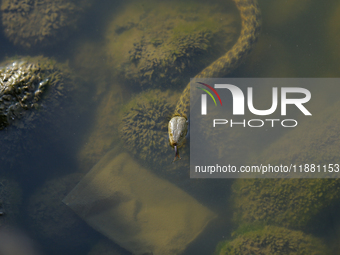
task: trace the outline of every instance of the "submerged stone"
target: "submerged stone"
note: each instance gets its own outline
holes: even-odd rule
[[[308,235],[300,231],[296,231],[274,226],[265,226],[248,232],[236,234],[235,240],[221,242],[218,246],[215,255],[243,255],[245,254],[262,255],[283,254],[288,255],[305,255],[303,254],[319,255],[330,254],[328,248],[323,244],[321,240],[310,235]]]
[[[187,84],[188,80],[223,54],[229,50],[237,38],[238,30],[236,23],[237,18],[236,9],[232,2],[225,4],[205,4],[197,2],[165,1],[138,1],[133,4],[129,3],[119,13],[115,14],[113,20],[110,24],[106,34],[107,42],[106,49],[114,72],[131,83],[137,84],[145,88],[155,87],[159,88],[179,86]]]
[[[69,1],[65,0],[58,0],[54,1],[46,0],[35,0],[31,1],[27,0],[3,0],[1,4],[2,19],[5,35],[14,43],[28,48],[37,45],[47,45],[54,44],[64,38],[70,28],[74,29],[82,11],[89,5],[90,1],[86,0]]]
[[[340,183],[339,179],[266,179],[257,178],[259,179],[237,179],[233,185],[233,193],[234,220],[239,224],[244,224],[248,223],[259,222],[278,225],[296,229],[314,229],[318,227],[315,223],[315,217],[326,208],[339,199],[340,193]]]
[[[24,155],[26,156],[38,150],[39,142],[50,137],[58,140],[62,137],[55,134],[60,134],[60,127],[65,126],[66,121],[62,120],[70,113],[70,106],[75,98],[73,92],[76,86],[76,82],[75,78],[67,65],[58,63],[52,59],[40,56],[36,57],[19,57],[14,60],[10,59],[0,64],[0,98],[0,140],[2,145],[0,149],[0,164],[10,162],[14,162],[19,159]]]
[[[140,160],[149,164],[159,172],[160,169],[168,170],[174,168],[178,169],[184,166],[188,167],[188,146],[180,147],[180,155],[183,159],[179,161],[175,164],[171,164],[175,155],[174,149],[169,145],[168,128],[168,123],[175,107],[175,103],[178,97],[178,93],[174,93],[170,91],[163,92],[159,90],[152,90],[150,91],[144,92],[134,97],[124,108],[122,112],[122,117],[121,124],[119,128],[120,137],[122,138],[122,143],[125,148]]]

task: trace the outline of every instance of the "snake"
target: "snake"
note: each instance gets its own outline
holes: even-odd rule
[[[227,75],[240,65],[245,58],[251,51],[257,41],[261,28],[261,14],[257,0],[233,0],[240,14],[242,25],[240,34],[236,42],[231,49],[197,74],[194,78],[214,78]],[[180,159],[179,150],[177,150],[185,144],[185,140],[188,130],[188,120],[190,113],[190,81],[183,91],[177,104],[174,112],[168,124],[169,145],[175,149],[175,156],[174,161]]]

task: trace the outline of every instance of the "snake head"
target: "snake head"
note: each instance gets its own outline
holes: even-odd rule
[[[174,147],[175,151],[175,161],[177,156],[180,159],[178,148],[180,148],[184,143],[188,130],[188,120],[184,117],[178,116],[174,116],[169,122],[168,127],[169,141],[171,146]]]

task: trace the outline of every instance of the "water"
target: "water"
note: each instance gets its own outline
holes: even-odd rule
[[[124,7],[135,4],[116,1],[102,1],[93,3],[91,8],[79,19],[77,29],[65,39],[52,46],[27,49],[13,44],[0,32],[0,55],[2,59],[19,55],[41,55],[54,58],[61,63],[67,61],[74,72],[81,77],[80,82],[84,96],[75,103],[77,107],[60,121],[62,128],[48,137],[42,137],[35,133],[32,136],[40,146],[31,145],[34,149],[10,165],[5,162],[1,163],[0,175],[18,182],[22,190],[22,201],[18,216],[12,225],[26,236],[31,238],[42,254],[105,254],[109,252],[117,254],[130,254],[125,250],[113,243],[91,228],[69,209],[59,202],[91,168],[111,149],[119,147],[124,151],[118,130],[122,111],[131,98],[148,89],[133,84],[139,82],[149,84],[139,77],[127,81],[114,75],[118,64],[113,60],[118,51],[109,52],[108,47],[110,40],[115,40],[108,33],[112,19],[124,12]],[[334,0],[323,2],[315,0],[311,1],[266,1],[259,1],[263,16],[263,25],[261,34],[257,45],[241,66],[232,73],[230,77],[338,77],[340,50],[338,46],[340,24],[338,16],[340,12],[340,5]],[[231,234],[239,226],[232,221],[234,213],[232,195],[233,180],[208,180],[200,182],[188,179],[188,174],[184,172],[178,175],[159,173],[162,178],[166,178],[218,214],[219,218],[206,228],[202,234],[187,247],[183,254],[213,254],[216,246],[220,241],[232,239]],[[339,199],[335,198],[325,205],[322,210],[313,216],[308,227],[288,226],[292,229],[302,230],[319,238],[332,250],[333,254],[338,254],[339,221],[337,216],[339,212]],[[207,58],[188,69],[185,73],[172,78],[176,81],[170,84],[160,78],[159,82],[163,88],[171,88],[175,94],[173,102],[196,71],[212,60]],[[223,11],[229,14],[231,27],[229,33],[236,34],[239,28],[236,8],[230,3]],[[91,251],[99,242],[106,243],[100,252]],[[73,181],[64,177],[77,172],[82,176],[75,177]],[[2,139],[13,131],[9,129],[2,131]],[[227,37],[226,42],[231,43],[236,39]],[[223,49],[223,45],[215,44],[215,48]],[[337,94],[329,100],[337,101]],[[43,196],[36,200],[31,198],[38,195]],[[124,43],[119,46],[124,51],[125,47]],[[143,23],[145,31],[150,28]],[[123,32],[126,27],[117,27]],[[23,144],[18,143],[18,152]],[[160,43],[154,39],[154,45]],[[60,180],[54,187],[55,180]],[[148,13],[152,13],[152,5]],[[135,17],[127,17],[133,21]],[[208,21],[199,26],[205,26]],[[207,19],[208,15],[200,18]],[[121,23],[127,22],[124,18]],[[47,201],[52,202],[46,206]],[[212,54],[217,54],[213,49]]]

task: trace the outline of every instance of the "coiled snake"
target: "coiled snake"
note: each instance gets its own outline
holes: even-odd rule
[[[193,78],[207,78],[218,77],[226,75],[236,68],[249,53],[256,42],[260,31],[261,21],[261,15],[258,6],[257,0],[233,0],[235,3],[238,10],[239,10],[242,22],[242,26],[240,36],[235,44],[227,53],[216,60]],[[184,90],[178,102],[174,113],[168,125],[169,143],[175,150],[175,161],[177,156],[180,159],[178,150],[184,143],[188,128],[188,119],[190,112],[190,82]]]

